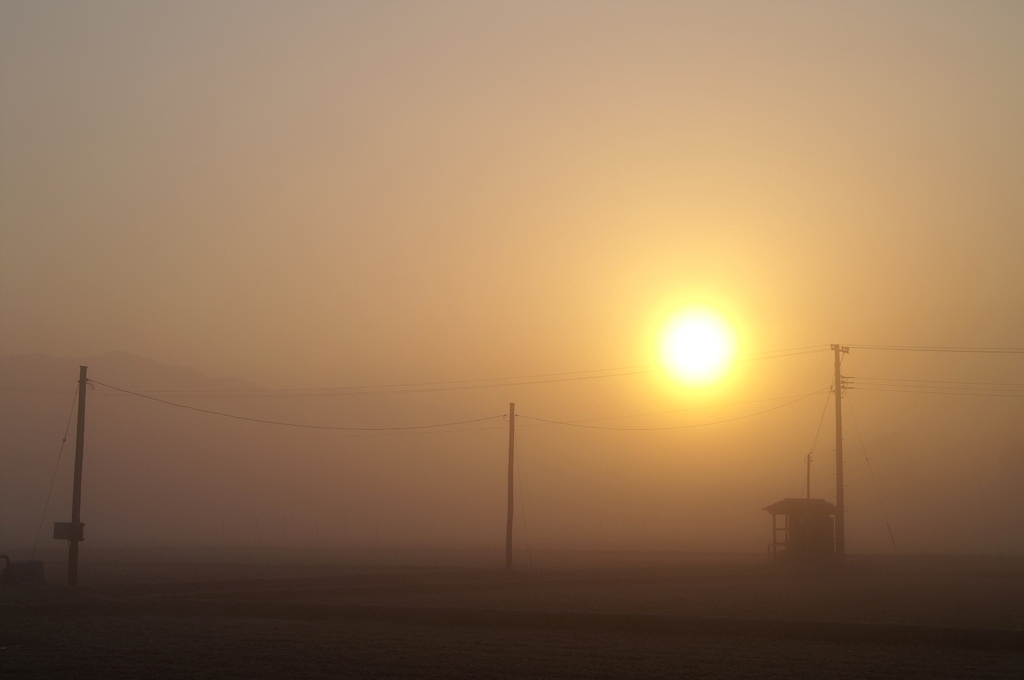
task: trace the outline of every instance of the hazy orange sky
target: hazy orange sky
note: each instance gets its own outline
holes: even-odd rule
[[[452,376],[613,366],[646,358],[645,324],[665,300],[695,291],[719,298],[742,318],[756,347],[773,348],[833,341],[1010,344],[1024,332],[1021,277],[1024,150],[1024,9],[1013,3],[464,3],[43,3],[4,3],[0,135],[3,240],[2,353],[41,351],[74,355],[119,349],[217,372],[305,385],[354,374]]]
[[[0,356],[38,352],[78,358],[116,350],[272,387],[311,387],[396,381],[450,380],[650,364],[658,321],[674,304],[697,300],[716,305],[738,324],[744,353],[829,342],[1024,347],[1024,4],[1008,2],[424,3],[246,2],[2,2],[0,14]],[[901,480],[940,443],[950,448],[920,487],[939,497],[976,463],[977,487],[1006,476],[1004,457],[1024,481],[1020,400],[988,401],[858,395],[871,445],[901,458],[882,474]],[[800,463],[822,407],[817,401],[774,425],[686,440],[744,453],[697,483],[713,497],[759,445],[786,457],[795,488],[772,487],[741,510],[748,527],[765,500],[800,491]],[[690,402],[653,384],[537,394],[532,411],[567,418],[658,410]],[[906,358],[853,353],[850,373],[1024,381],[1024,359]],[[733,400],[802,393],[829,385],[831,358],[826,354],[740,375],[727,397]],[[553,451],[593,446],[627,449],[675,450],[679,441],[582,440],[564,434],[543,444]],[[499,411],[525,393],[450,398],[451,413]],[[665,470],[652,462],[628,492],[635,499]],[[851,472],[852,496],[864,502],[872,487]],[[607,480],[622,474],[611,462],[585,473]],[[753,473],[727,502],[747,497],[759,480]],[[851,542],[885,547],[881,533],[865,539],[851,529]],[[636,533],[627,516],[607,540]],[[973,507],[970,489],[947,512]],[[903,516],[926,511],[909,500]],[[551,481],[550,502],[566,491]],[[779,458],[758,463],[777,472]]]

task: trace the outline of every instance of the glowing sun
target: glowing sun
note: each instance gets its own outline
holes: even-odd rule
[[[690,309],[675,315],[666,325],[661,336],[660,354],[663,365],[674,378],[691,385],[705,385],[713,382],[724,376],[733,361],[735,353],[735,338],[732,330],[724,319],[710,311],[701,309]]]

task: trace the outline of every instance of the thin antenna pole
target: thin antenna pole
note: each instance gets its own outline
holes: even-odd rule
[[[514,458],[515,436],[515,404],[510,402],[509,409],[509,438],[508,461],[507,523],[506,532],[506,569],[511,571],[512,567],[512,545],[513,523],[514,499]]]
[[[833,343],[830,348],[834,351],[834,370],[836,438],[836,506],[835,547],[837,557],[841,560],[845,558],[845,520],[843,462],[842,411],[842,386],[841,363],[842,353],[849,353],[849,348]]]
[[[84,445],[87,380],[87,366],[80,366],[80,371],[75,459],[72,506],[71,531],[69,542],[68,579],[69,587],[76,588],[78,571],[79,543],[83,534],[80,515],[81,503],[81,491]]]

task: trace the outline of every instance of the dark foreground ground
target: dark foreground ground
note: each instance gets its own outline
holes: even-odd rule
[[[792,569],[758,560],[710,558],[706,560],[608,565],[567,564],[519,571],[512,576],[484,568],[238,564],[137,563],[115,562],[83,565],[83,586],[77,596],[60,587],[8,589],[0,595],[0,677],[213,678],[400,677],[431,678],[1024,678],[1024,560],[1017,558],[951,558],[853,559],[842,569]]]

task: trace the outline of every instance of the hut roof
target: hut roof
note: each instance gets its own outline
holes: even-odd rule
[[[836,514],[836,507],[831,503],[822,499],[790,498],[786,498],[763,508],[772,515],[832,515]]]

